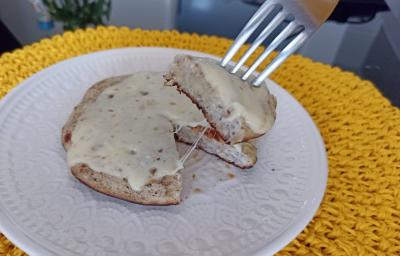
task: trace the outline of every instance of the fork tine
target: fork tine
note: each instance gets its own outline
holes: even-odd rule
[[[281,12],[279,12],[267,26],[254,41],[250,48],[243,55],[237,63],[235,67],[229,72],[233,73],[233,74],[237,72],[244,63],[251,55],[257,48],[278,26],[287,16],[289,14],[281,10]]]
[[[254,31],[271,12],[274,8],[276,4],[272,4],[268,1],[266,1],[256,12],[250,19],[243,29],[241,31],[229,49],[226,53],[222,61],[221,62],[221,67],[225,67],[239,49],[247,40]]]
[[[271,43],[264,51],[256,60],[252,65],[246,72],[242,77],[243,80],[246,80],[255,70],[270,54],[274,50],[292,33],[294,32],[297,26],[296,25],[294,21],[292,21],[287,25]]]
[[[296,51],[303,43],[307,38],[307,34],[303,31],[303,32],[299,34],[282,50],[279,54],[252,83],[255,86],[259,86],[269,75],[271,73],[288,57]]]

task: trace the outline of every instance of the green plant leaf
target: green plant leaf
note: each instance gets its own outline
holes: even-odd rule
[[[94,1],[86,0],[42,0],[48,9],[49,13],[55,21],[56,20],[62,22],[65,30],[70,30],[78,28],[83,28],[92,25],[99,25],[104,23],[109,20],[111,11],[111,0],[92,0]]]

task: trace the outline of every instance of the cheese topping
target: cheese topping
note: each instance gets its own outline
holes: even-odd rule
[[[195,60],[200,66],[205,78],[212,87],[215,88],[216,92],[220,97],[223,104],[232,110],[228,119],[232,120],[239,116],[243,116],[249,127],[254,131],[261,134],[264,133],[271,128],[274,122],[274,115],[271,115],[272,110],[267,101],[269,97],[269,93],[265,86],[254,87],[240,79],[237,75],[230,74],[215,61],[207,58],[194,58]],[[191,81],[191,83],[195,83],[197,81]]]
[[[183,168],[176,146],[173,133],[176,127],[189,126],[195,127],[204,120],[203,115],[189,99],[179,94],[175,88],[163,86],[162,73],[148,72],[140,72],[132,75],[121,82],[104,90],[93,103],[88,103],[73,132],[70,147],[68,151],[68,164],[72,166],[79,163],[86,163],[91,169],[115,176],[127,179],[132,189],[138,191],[151,179],[158,179],[168,175],[172,175]]]

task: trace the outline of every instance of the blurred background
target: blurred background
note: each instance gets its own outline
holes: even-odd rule
[[[155,29],[176,29],[180,31],[222,36],[233,39],[258,7],[265,0],[96,0],[0,0],[0,53],[12,50],[50,36],[61,33],[65,30],[72,30],[76,28],[104,24],[134,28]],[[400,0],[340,0],[339,5],[328,21],[306,44],[298,53],[313,59],[354,72],[366,79],[373,81],[385,96],[390,99],[393,104],[400,106],[400,80],[398,76],[400,69]],[[70,6],[75,2],[80,2],[81,6]]]

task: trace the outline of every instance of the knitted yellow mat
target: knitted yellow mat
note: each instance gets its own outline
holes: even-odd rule
[[[295,96],[308,111],[318,126],[326,144],[329,159],[329,174],[327,190],[319,211],[313,220],[301,234],[277,255],[400,255],[400,110],[392,106],[378,91],[371,82],[363,80],[351,73],[298,56],[292,56],[272,75],[273,79]],[[0,98],[25,79],[44,68],[68,58],[95,51],[113,48],[143,46],[152,46],[182,48],[205,52],[219,56],[223,55],[232,41],[227,39],[210,36],[202,36],[171,31],[148,31],[135,29],[108,27],[100,27],[84,31],[68,32],[62,35],[47,39],[0,57]],[[0,255],[26,255],[0,234]]]

